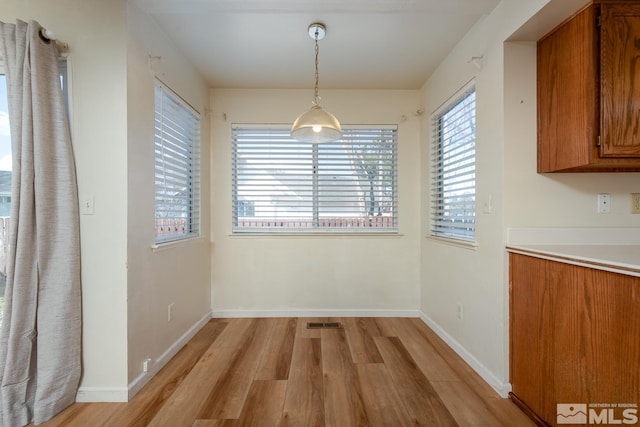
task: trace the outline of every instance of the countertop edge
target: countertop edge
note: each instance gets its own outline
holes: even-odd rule
[[[563,254],[552,252],[538,250],[518,245],[507,245],[506,250],[511,253],[515,253],[558,262],[580,266],[637,277],[640,277],[640,268],[635,268],[624,265],[617,265],[603,261],[599,261],[591,259],[585,259],[578,256],[574,256],[570,254]]]

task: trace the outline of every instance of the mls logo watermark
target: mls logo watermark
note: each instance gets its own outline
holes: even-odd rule
[[[587,404],[557,404],[557,424],[587,424]]]
[[[638,423],[638,409],[637,404],[621,403],[609,403],[605,404],[601,403],[596,404],[574,403],[557,404],[557,415],[556,424],[608,425],[634,425]]]

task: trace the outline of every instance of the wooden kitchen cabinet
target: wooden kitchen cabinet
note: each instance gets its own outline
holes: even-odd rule
[[[585,8],[538,41],[537,51],[538,163],[538,172],[640,171],[640,1],[613,2],[601,0]]]
[[[512,386],[512,399],[541,424],[556,425],[556,405],[560,403],[607,404],[640,404],[640,278],[518,254],[510,253],[510,379]]]

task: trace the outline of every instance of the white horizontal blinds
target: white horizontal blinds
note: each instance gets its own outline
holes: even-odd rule
[[[345,129],[342,140],[318,145],[318,198],[319,218],[329,221],[333,218],[351,218],[364,220],[353,224],[335,224],[334,227],[389,228],[396,228],[397,224],[396,206],[397,202],[396,188],[397,172],[396,162],[397,154],[397,129]]]
[[[435,115],[433,121],[432,179],[431,196],[431,234],[436,236],[475,241],[475,130],[476,126],[475,87],[465,92],[441,112]]]
[[[311,144],[300,143],[291,139],[288,128],[241,128],[233,126],[232,135],[232,204],[234,229],[266,229],[271,228],[292,229],[309,227],[313,219],[313,152]]]
[[[302,143],[291,138],[289,127],[269,126],[262,127],[235,125],[233,129],[233,228],[235,232],[250,231],[376,231],[389,232],[397,229],[397,131],[395,127],[343,128],[343,138],[338,141],[320,144]]]
[[[200,212],[199,159],[200,116],[173,92],[157,81],[155,91],[155,239],[157,243],[192,237],[199,235]]]

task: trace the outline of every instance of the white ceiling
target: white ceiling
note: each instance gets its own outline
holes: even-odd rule
[[[152,16],[214,88],[312,88],[314,79],[314,43],[307,33],[307,27],[314,22],[324,23],[328,34],[319,43],[320,89],[419,89],[436,67],[477,20],[490,12],[501,0],[129,0]]]

